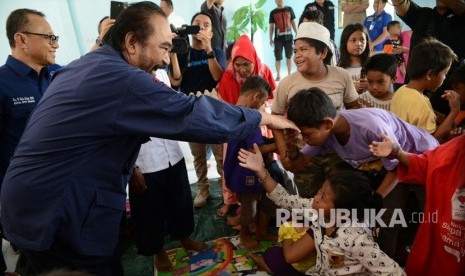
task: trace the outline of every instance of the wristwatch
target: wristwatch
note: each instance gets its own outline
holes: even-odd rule
[[[100,47],[104,45],[104,42],[103,42],[97,37],[95,41],[95,44],[99,46]]]
[[[212,50],[211,52],[207,53],[207,59],[211,59],[215,58],[215,52]]]

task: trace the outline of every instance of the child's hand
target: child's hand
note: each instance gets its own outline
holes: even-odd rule
[[[460,110],[460,95],[456,92],[453,90],[445,90],[444,94],[440,96],[443,98],[447,100],[448,100],[450,109],[451,109],[451,112],[457,112],[457,114]]]
[[[369,149],[373,154],[374,155],[378,157],[385,157],[389,156],[393,149],[393,142],[386,134],[382,133],[381,136],[384,140],[381,142],[373,141],[371,145],[369,145]]]
[[[254,144],[254,147],[255,153],[248,151],[244,149],[240,149],[238,157],[239,163],[239,165],[243,167],[251,170],[257,173],[258,172],[264,168],[263,158],[259,148],[257,144]]]
[[[368,87],[367,79],[365,78],[359,78],[361,79],[357,82],[355,84],[356,89],[359,94],[360,94],[366,91]]]

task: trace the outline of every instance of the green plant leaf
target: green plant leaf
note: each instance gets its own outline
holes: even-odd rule
[[[251,0],[248,5],[244,6],[240,8],[234,13],[233,18],[233,24],[234,28],[228,28],[227,36],[228,42],[231,39],[236,39],[242,34],[248,34],[252,38],[254,33],[259,29],[266,31],[267,29],[267,16],[264,11],[260,10],[266,2],[266,0],[259,0],[253,5]]]
[[[259,10],[255,12],[253,16],[254,18],[254,25],[258,26],[261,30],[266,31],[268,26],[267,23],[266,19],[265,14],[262,10]]]
[[[226,35],[226,39],[228,42],[233,41],[237,41],[240,35],[240,33],[236,27],[234,26],[230,27],[229,27]]]
[[[250,17],[248,14],[249,14],[249,7],[247,6],[245,6],[240,8],[234,13],[233,18],[234,24],[239,24],[245,20],[246,19]]]
[[[255,6],[255,9],[259,9],[263,7],[266,2],[266,0],[258,0],[260,1],[256,2],[254,6]]]
[[[241,24],[240,23],[237,27],[238,30],[242,30],[246,28],[247,28],[247,27],[250,23],[250,19],[246,19],[248,20],[244,20]]]

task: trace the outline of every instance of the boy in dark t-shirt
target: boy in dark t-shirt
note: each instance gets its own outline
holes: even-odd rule
[[[270,29],[269,36],[270,34],[270,44],[273,48],[274,45],[274,51],[276,63],[276,68],[277,74],[276,81],[280,81],[280,70],[281,66],[282,54],[283,49],[285,50],[286,62],[289,76],[291,69],[291,60],[293,48],[293,40],[292,29],[297,32],[295,21],[295,16],[294,12],[292,8],[288,6],[284,6],[284,0],[276,0],[277,8],[271,11],[269,19]]]

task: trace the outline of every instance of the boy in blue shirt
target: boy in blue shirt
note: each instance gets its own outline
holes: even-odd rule
[[[240,241],[243,246],[248,249],[257,249],[260,245],[252,236],[251,228],[258,217],[256,236],[257,239],[270,239],[270,235],[267,232],[266,227],[272,214],[266,210],[274,210],[271,206],[267,207],[272,202],[265,202],[262,197],[263,189],[253,171],[244,168],[240,166],[237,158],[240,148],[252,149],[254,143],[260,146],[261,152],[265,154],[275,151],[275,144],[264,145],[261,129],[257,127],[256,131],[245,139],[229,141],[227,145],[226,155],[224,160],[224,174],[226,185],[229,189],[237,194],[237,198],[241,205],[240,227]],[[259,76],[254,76],[247,78],[240,90],[240,94],[236,105],[242,106],[255,109],[260,109],[268,98],[272,91],[271,87],[266,80]],[[260,207],[259,211],[256,210]]]

